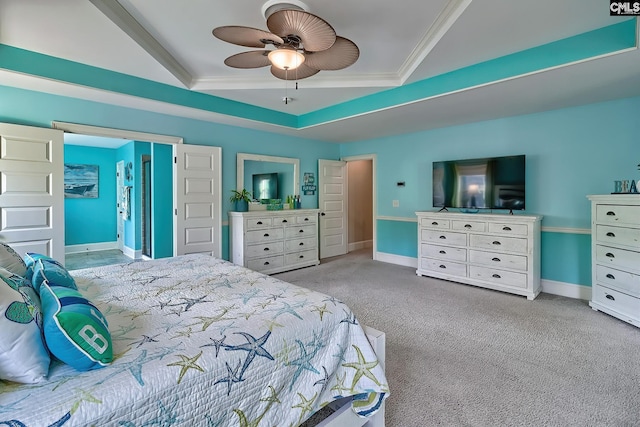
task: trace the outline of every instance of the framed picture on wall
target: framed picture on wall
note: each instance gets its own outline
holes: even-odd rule
[[[70,164],[64,164],[64,192],[65,198],[98,198],[99,178],[98,173],[99,169],[98,165]]]

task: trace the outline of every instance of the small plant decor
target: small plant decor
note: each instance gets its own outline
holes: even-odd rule
[[[252,195],[247,189],[242,189],[242,191],[235,190],[231,190],[232,194],[230,198],[230,202],[235,203],[236,211],[242,212],[246,212],[248,209],[248,204],[252,199]]]

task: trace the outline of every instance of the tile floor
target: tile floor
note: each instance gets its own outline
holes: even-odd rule
[[[65,254],[65,266],[68,270],[72,270],[92,267],[106,265],[132,262],[134,260],[125,255],[119,250],[110,250],[86,252],[70,254]]]

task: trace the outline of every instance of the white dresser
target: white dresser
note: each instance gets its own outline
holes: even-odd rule
[[[542,217],[537,215],[473,214],[446,212],[416,212],[418,220],[418,275],[434,277],[525,296],[531,301],[540,293],[540,227]]]
[[[592,203],[592,296],[590,305],[594,310],[598,310],[640,327],[640,194],[629,195],[596,195],[588,196]]]
[[[230,238],[230,256],[233,263],[244,266],[256,271],[270,274],[319,264],[318,251],[318,219],[319,209],[299,209],[293,210],[238,212],[229,212]]]

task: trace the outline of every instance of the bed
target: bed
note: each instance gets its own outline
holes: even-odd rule
[[[298,426],[319,410],[335,412],[323,425],[347,425],[333,420],[339,413],[363,425],[371,416],[377,426],[383,425],[383,404],[389,393],[382,360],[378,358],[370,342],[383,357],[384,335],[368,329],[369,338],[353,312],[342,302],[330,296],[305,289],[207,255],[195,254],[158,260],[144,261],[70,271],[80,292],[94,303],[107,319],[113,345],[114,362],[104,368],[80,372],[59,361],[52,361],[47,380],[34,384],[0,383],[0,425],[19,426],[64,426],[87,425],[114,426],[187,425],[194,426]]]

